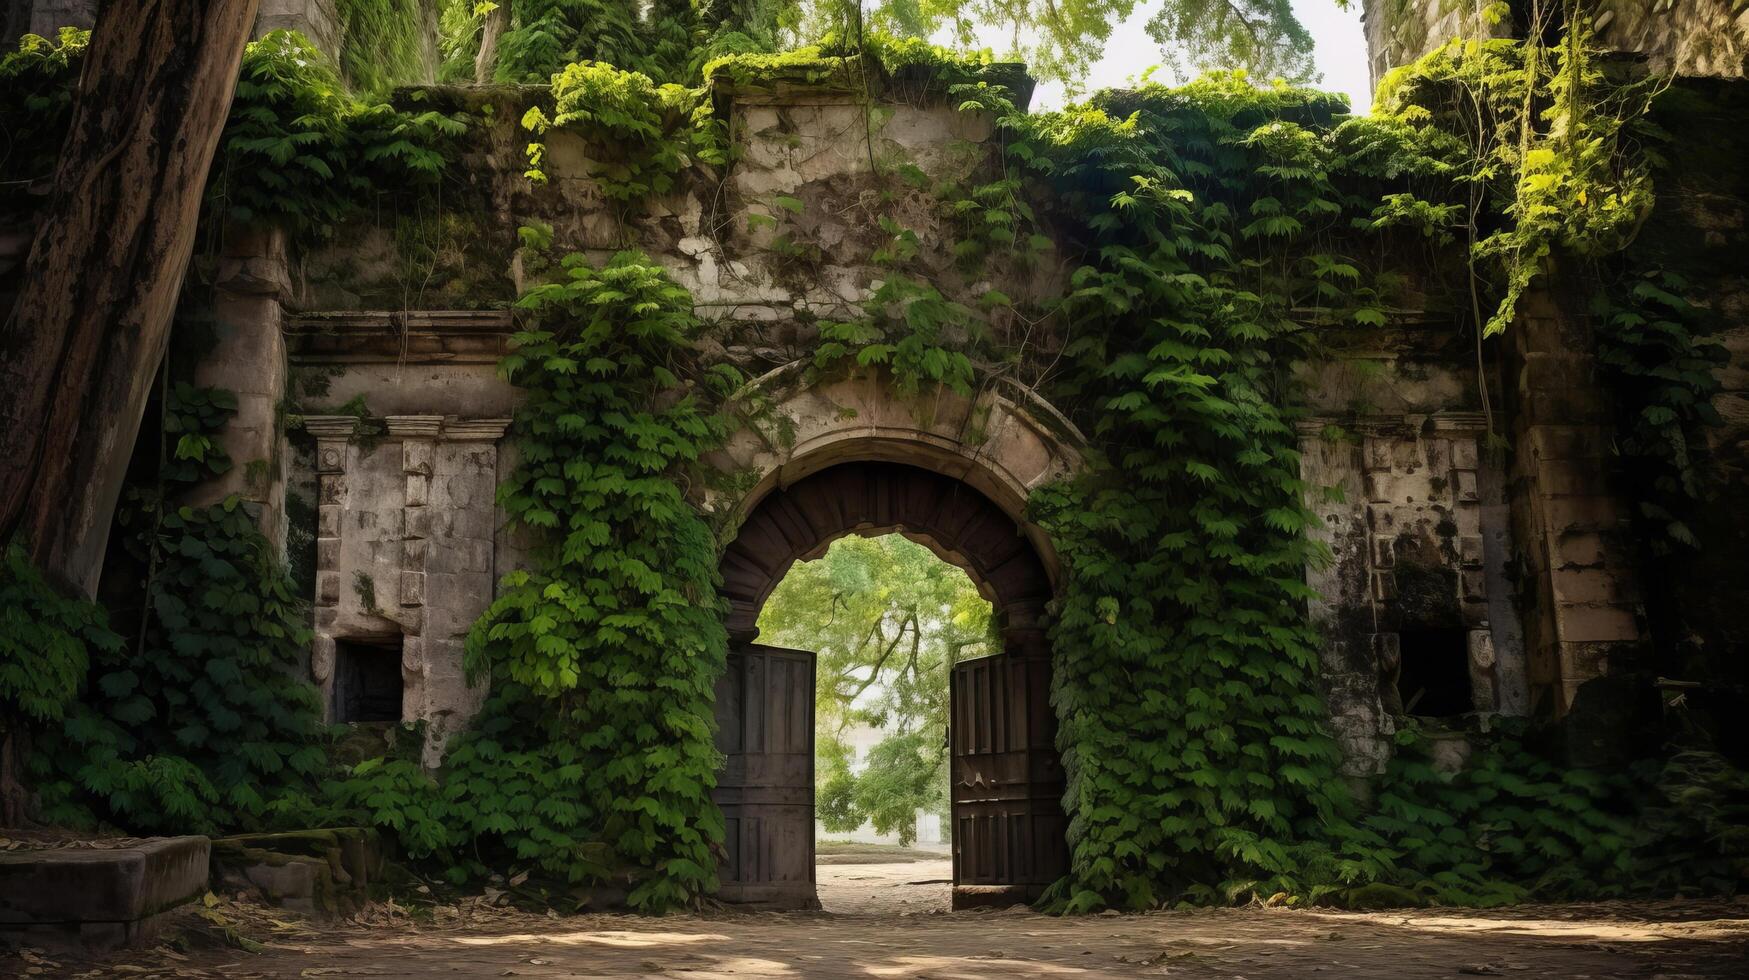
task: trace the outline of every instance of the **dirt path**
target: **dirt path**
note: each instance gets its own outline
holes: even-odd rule
[[[902,863],[819,865],[816,870],[818,893],[824,912],[840,915],[898,914],[902,916],[946,912],[950,907],[952,860],[943,858]]]
[[[906,884],[936,876],[913,865],[843,866],[822,876],[823,893],[844,902],[861,896],[864,911],[853,914],[720,914],[658,918],[610,915],[547,917],[479,906],[443,909],[419,922],[378,910],[368,921],[312,926],[279,913],[250,916],[251,933],[267,945],[256,955],[225,948],[137,951],[85,966],[50,961],[33,964],[38,976],[227,978],[374,977],[638,977],[704,980],[761,978],[999,980],[1035,977],[1081,980],[1110,977],[1239,978],[1458,978],[1477,975],[1590,978],[1741,978],[1749,976],[1749,905],[1679,903],[1528,907],[1502,912],[1435,910],[1362,914],[1255,908],[1063,919],[1023,911],[950,913],[909,907],[933,902],[941,887]],[[0,976],[27,964],[0,955]]]

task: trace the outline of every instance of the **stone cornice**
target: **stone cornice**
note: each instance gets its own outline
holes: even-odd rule
[[[1426,431],[1446,436],[1479,436],[1486,433],[1485,417],[1481,412],[1451,411],[1428,413],[1381,414],[1360,416],[1346,415],[1319,415],[1303,417],[1293,424],[1302,438],[1318,437],[1327,426],[1335,426],[1357,435],[1388,435],[1407,436]]]
[[[473,419],[461,419],[451,418],[446,420],[442,437],[447,441],[495,441],[503,436],[511,420],[507,418]]]
[[[287,313],[283,326],[289,355],[295,364],[380,363],[414,364],[427,363],[494,364],[507,352],[509,336],[515,329],[510,310],[428,310],[420,311],[342,311]]]
[[[437,439],[443,431],[445,420],[444,416],[430,415],[392,415],[384,417],[388,432],[391,437],[403,439]]]
[[[357,416],[343,415],[304,415],[303,420],[304,430],[319,440],[336,439],[349,439],[356,431],[361,421]]]

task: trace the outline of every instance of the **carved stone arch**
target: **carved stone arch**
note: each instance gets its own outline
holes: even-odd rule
[[[1037,629],[1053,592],[1052,580],[1031,541],[1018,532],[1017,521],[983,494],[958,479],[912,465],[867,460],[831,466],[766,495],[741,526],[722,557],[722,593],[730,605],[727,624],[732,637],[750,640],[757,634],[756,621],[764,602],[795,561],[821,557],[831,542],[850,533],[870,536],[895,531],[928,547],[945,560],[964,569],[1001,618],[1004,631]]]
[[[774,372],[749,387],[748,400],[763,402],[758,425],[742,432],[713,463],[744,476],[739,491],[705,496],[704,505],[729,518],[732,536],[720,563],[731,645],[726,672],[717,685],[718,748],[726,759],[712,797],[724,813],[725,853],[719,872],[724,900],[794,907],[817,907],[814,876],[813,653],[754,644],[761,607],[797,559],[818,558],[838,537],[899,532],[964,570],[992,604],[1001,630],[1000,653],[951,664],[949,743],[953,824],[953,902],[956,907],[1032,900],[1068,869],[1063,769],[1055,745],[1056,718],[1049,702],[1052,661],[1043,617],[1055,590],[1055,553],[1043,531],[1026,520],[1025,506],[1032,489],[1071,473],[1080,463],[1083,440],[1068,421],[1026,390],[992,383],[968,398],[943,389],[905,397],[881,374],[818,381],[799,363]]]
[[[731,527],[745,521],[769,495],[841,463],[893,463],[932,472],[980,495],[1024,535],[1052,584],[1057,580],[1059,564],[1047,534],[1026,519],[1026,503],[1033,490],[1078,470],[1087,441],[1065,416],[1029,389],[1006,379],[992,380],[967,397],[941,387],[903,395],[886,372],[864,372],[845,377],[817,379],[804,360],[772,370],[749,385],[741,398],[751,419],[711,461],[718,470],[737,474],[735,491],[702,491],[704,509],[724,516]],[[931,544],[944,557],[974,572],[946,548]]]

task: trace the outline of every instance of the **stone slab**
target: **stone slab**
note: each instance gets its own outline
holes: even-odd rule
[[[211,842],[203,836],[146,839],[132,846],[112,848],[64,848],[0,853],[0,933],[16,941],[70,943],[91,951],[111,949],[143,940],[155,932],[155,922],[163,913],[206,893]]]

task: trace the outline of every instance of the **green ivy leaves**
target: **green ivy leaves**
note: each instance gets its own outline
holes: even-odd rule
[[[693,372],[686,347],[698,329],[689,294],[640,253],[620,253],[599,269],[577,256],[566,256],[555,280],[531,289],[518,304],[531,318],[501,370],[528,393],[514,426],[520,462],[499,496],[504,509],[537,542],[531,568],[505,576],[499,597],[467,639],[470,669],[492,675],[495,697],[481,736],[464,741],[450,765],[465,770],[474,754],[516,758],[523,778],[548,785],[542,808],[500,807],[501,789],[468,801],[475,833],[493,835],[520,856],[573,881],[602,880],[613,868],[634,875],[630,904],[651,910],[687,903],[713,886],[721,820],[709,798],[717,762],[712,729],[712,688],[727,646],[718,606],[715,538],[683,494],[675,477],[726,436],[727,422],[713,408],[739,380],[721,371]],[[489,827],[477,820],[505,812],[522,815]],[[498,728],[492,716],[525,718],[527,725]]]
[[[325,239],[340,222],[359,213],[384,189],[430,187],[439,177],[457,138],[468,129],[464,117],[434,111],[405,112],[383,104],[367,104],[349,96],[332,64],[299,33],[276,29],[246,47],[236,93],[208,189],[209,205],[240,222],[284,227],[299,237]]]
[[[302,675],[309,642],[305,604],[258,525],[254,508],[234,496],[208,506],[178,506],[189,487],[229,469],[230,461],[213,438],[236,406],[231,393],[177,382],[168,390],[162,428],[173,445],[154,486],[130,486],[120,517],[130,554],[140,563],[144,600],[126,643],[114,638],[99,644],[89,666],[90,686],[57,730],[44,734],[34,762],[46,821],[80,825],[107,822],[137,833],[263,829],[279,811],[307,811],[315,779],[328,767],[316,690]]]

